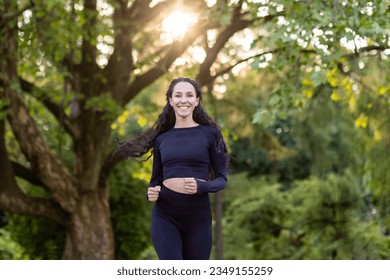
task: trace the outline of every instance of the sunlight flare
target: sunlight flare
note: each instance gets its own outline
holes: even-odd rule
[[[176,39],[180,39],[180,38],[185,36],[186,33],[191,26],[196,23],[197,19],[196,15],[192,13],[178,10],[172,13],[166,17],[162,23],[162,26],[163,30],[166,34],[168,39],[172,41]]]

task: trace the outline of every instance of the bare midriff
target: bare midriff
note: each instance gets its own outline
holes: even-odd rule
[[[184,181],[186,179],[190,179],[190,177],[184,177],[180,178],[169,178],[163,181],[163,185],[168,188],[174,191],[180,193],[187,194],[189,193],[185,190]],[[196,180],[204,181],[206,180],[198,179]]]

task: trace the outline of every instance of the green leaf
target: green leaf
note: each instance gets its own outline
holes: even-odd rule
[[[327,79],[324,70],[320,70],[320,71],[315,72],[310,75],[310,79],[314,82],[314,86],[316,87],[322,84],[326,84],[327,83]]]
[[[279,96],[275,94],[273,94],[270,98],[268,102],[268,105],[272,107],[280,103],[281,101],[281,100],[280,96]]]
[[[275,118],[272,116],[269,110],[261,109],[260,109],[253,115],[252,124],[258,124],[264,127],[268,127],[269,126],[273,123]]]

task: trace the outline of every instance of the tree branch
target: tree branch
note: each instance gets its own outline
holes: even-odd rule
[[[243,59],[239,60],[235,63],[221,70],[214,75],[209,77],[211,78],[210,79],[205,81],[205,84],[207,84],[211,82],[216,79],[216,78],[225,74],[229,72],[236,66],[240,64],[248,61],[255,58],[263,56],[267,54],[277,53],[277,52],[281,50],[282,49],[277,49],[269,51],[260,53]]]
[[[141,0],[137,0],[129,7],[127,7],[127,1],[117,1],[115,6],[114,17],[113,15],[115,35],[114,51],[110,58],[108,63],[104,70],[104,73],[107,78],[109,87],[114,100],[120,100],[126,93],[127,89],[123,85],[123,81],[129,79],[131,72],[134,68],[132,53],[132,44],[131,37],[142,29],[147,24],[174,5],[177,4],[173,1],[161,2],[151,8],[149,6],[152,1]]]
[[[38,198],[30,197],[22,193],[18,187],[15,186],[13,187],[18,189],[17,194],[11,194],[7,192],[0,191],[0,207],[2,210],[18,214],[21,214],[45,217],[50,219],[60,224],[66,226],[68,218],[67,215],[53,200],[49,199]],[[0,183],[0,187],[4,188],[3,183]]]
[[[200,35],[204,33],[204,30],[207,30],[209,26],[206,22],[201,22],[187,32],[187,35],[182,39],[174,42],[170,44],[170,48],[164,56],[156,63],[154,67],[150,69],[145,73],[135,77],[134,81],[131,84],[126,92],[126,95],[121,98],[121,104],[126,104],[140,92],[144,88],[152,83],[168,71],[168,70],[173,63]]]
[[[15,51],[18,47],[17,40],[17,33],[8,29],[2,41],[3,47],[1,50],[2,59],[0,65],[0,86],[2,90],[0,92],[0,98],[6,100],[9,104],[6,115],[14,134],[18,141],[22,152],[31,163],[34,170],[45,185],[49,187],[54,199],[60,204],[63,210],[70,212],[76,208],[76,203],[78,194],[75,188],[74,179],[64,167],[58,159],[53,156],[36,127],[34,121],[28,112],[26,105],[22,102],[14,85],[18,81],[16,60],[15,59]],[[11,164],[8,158],[5,143],[5,119],[0,119],[0,169],[4,176],[0,181],[1,183],[0,187],[2,203],[12,207],[13,202],[8,200],[6,194],[13,195],[23,201],[22,195],[17,192],[17,186]],[[7,8],[12,11],[17,7],[17,2],[10,2],[12,6]],[[11,23],[16,26],[18,22],[15,21]],[[35,200],[30,202],[33,204]]]
[[[214,75],[210,76],[209,79],[203,81],[205,82],[201,84],[204,85],[208,84],[212,82],[218,77],[230,72],[234,67],[240,64],[248,61],[255,58],[263,56],[267,54],[276,53],[283,50],[285,48],[278,48],[280,49],[276,49],[269,51],[260,53],[240,60],[233,64],[221,70]],[[343,57],[350,58],[355,58],[360,56],[360,54],[372,51],[384,51],[389,48],[385,46],[370,46],[368,47],[364,47],[359,49],[357,53],[354,53],[343,55]],[[302,50],[302,53],[311,54],[316,53],[315,50]]]
[[[141,0],[136,0],[133,4],[128,10],[128,17],[132,23],[133,32],[138,32],[140,28],[144,28],[149,22],[157,17],[165,11],[169,9],[178,3],[175,1],[169,1],[161,2],[151,8],[149,6],[151,1]]]
[[[132,53],[131,28],[132,22],[126,18],[128,18],[127,12],[128,10],[127,5],[127,1],[120,1],[115,7],[113,16],[114,32],[115,33],[114,40],[114,50],[109,59],[108,63],[103,72],[108,82],[108,87],[115,101],[122,93],[124,89],[123,82],[128,80],[131,72],[134,68]]]
[[[16,19],[20,16],[27,10],[31,9],[35,7],[35,4],[33,0],[29,0],[31,1],[27,4],[21,9],[16,12],[17,13],[12,14],[8,14],[5,16],[1,18],[0,25],[0,30],[4,27],[6,23]]]
[[[149,6],[151,2],[150,0],[135,0],[132,5],[128,8],[127,9],[128,19],[130,19],[132,21],[145,11],[145,10],[150,9]],[[127,4],[127,1],[123,1],[119,0],[119,5]],[[144,13],[146,17],[148,13]]]
[[[95,30],[97,30],[96,25],[98,13],[96,7],[96,0],[85,0],[83,12],[84,17],[85,21],[83,28],[85,32],[82,39],[81,53],[82,57],[80,67],[80,69],[85,77],[89,78],[84,80],[94,80],[93,78],[98,70],[98,67],[96,63],[96,56],[97,52],[96,45],[96,38]],[[91,85],[83,83],[84,87],[88,89]],[[88,93],[89,91],[85,89],[84,93]]]
[[[5,88],[5,96],[10,102],[10,112],[7,117],[14,134],[18,141],[22,152],[31,163],[32,169],[43,183],[49,188],[52,193],[55,200],[68,212],[72,212],[76,206],[78,194],[74,184],[75,180],[68,171],[57,158],[53,156],[36,127],[34,121],[29,114],[27,108],[15,92],[8,87]]]
[[[240,1],[233,11],[232,16],[231,22],[219,35],[214,45],[206,51],[206,57],[204,61],[201,65],[198,72],[196,79],[200,84],[204,85],[210,82],[215,79],[216,75],[213,77],[210,71],[212,65],[215,61],[217,57],[221,50],[234,34],[241,30],[246,28],[257,21],[262,20],[263,22],[267,22],[277,17],[285,14],[285,11],[282,11],[275,14],[262,17],[255,18],[250,20],[243,19],[246,13],[241,13],[242,1]]]
[[[348,58],[352,58],[359,57],[361,54],[373,51],[384,51],[390,49],[389,47],[385,46],[366,46],[368,47],[363,47],[359,49],[355,50],[355,52],[353,53],[344,55],[343,57]]]
[[[231,65],[221,70],[214,75],[210,77],[212,80],[206,81],[206,84],[210,82],[215,79],[216,77],[221,76],[231,71],[234,67],[251,59],[263,56],[264,55],[272,53],[276,53],[282,50],[284,48],[279,48],[281,49],[276,49],[271,51],[265,52],[248,57],[249,58],[242,59]],[[388,48],[384,46],[368,46],[370,47],[366,47],[359,49],[357,53],[354,53],[343,55],[343,57],[348,58],[354,58],[358,57],[363,53],[369,52],[372,51],[384,51],[390,48]],[[303,53],[310,53],[308,54],[317,53],[313,50],[302,50]]]
[[[23,78],[19,77],[19,80],[22,90],[27,92],[31,94],[39,100],[55,117],[68,134],[74,139],[76,138],[76,134],[73,128],[69,119],[66,115],[62,107],[58,104],[50,100],[47,93],[32,83],[23,79]],[[34,91],[38,91],[38,95],[33,95]]]
[[[240,10],[241,12],[242,3],[239,3],[235,8],[232,15],[230,24],[223,29],[220,33],[214,45],[210,48],[209,48],[204,61],[200,66],[196,80],[201,84],[205,84],[205,80],[207,80],[210,78],[211,74],[210,70],[212,65],[215,61],[217,56],[220,51],[225,45],[228,40],[238,31],[243,29],[247,27],[251,22],[247,20],[242,20]]]
[[[70,72],[68,73],[72,73],[77,71],[77,66],[74,59],[75,48],[70,48],[68,52],[64,57],[61,62],[64,67]],[[71,9],[69,14],[70,18],[69,20],[72,22],[76,22],[78,20],[78,16],[76,12],[75,5],[75,1],[78,1],[76,0],[71,0],[70,6],[70,10]],[[69,36],[68,43],[70,45],[74,44]],[[69,77],[65,78],[69,80]]]
[[[27,168],[18,162],[10,161],[11,163],[12,168],[16,176],[25,180],[34,185],[42,186],[43,188],[48,189],[48,188],[33,171]]]
[[[15,176],[10,160],[9,160],[5,142],[5,119],[0,120],[0,168],[2,175],[0,182],[0,208],[3,210],[15,213],[23,214],[27,214],[46,217],[59,223],[65,225],[67,220],[65,212],[53,201],[49,199],[34,198],[26,195],[22,192],[17,184],[14,176]]]

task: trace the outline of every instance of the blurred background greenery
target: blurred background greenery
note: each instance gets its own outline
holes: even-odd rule
[[[178,76],[190,76],[198,79],[204,87],[204,107],[220,124],[232,157],[228,186],[220,195],[222,200],[212,198],[214,208],[223,209],[223,216],[214,216],[214,223],[221,225],[221,232],[214,234],[215,243],[212,258],[237,259],[390,259],[390,132],[389,1],[194,1],[143,1],[95,1],[100,20],[87,35],[82,28],[87,20],[85,4],[93,1],[35,1],[19,0],[13,10],[16,14],[18,50],[14,57],[18,76],[36,85],[36,89],[28,93],[17,81],[13,81],[39,132],[52,153],[71,171],[77,155],[73,150],[74,141],[39,96],[48,94],[51,101],[61,104],[67,117],[72,115],[71,103],[84,93],[73,88],[67,91],[67,78],[75,76],[71,69],[62,65],[70,52],[82,65],[80,37],[89,35],[96,48],[96,66],[102,70],[107,66],[114,49],[121,47],[114,42],[113,12],[123,6],[152,8],[166,2],[176,5],[130,34],[119,34],[131,37],[133,59],[128,79],[133,82],[155,64],[160,63],[157,50],[164,54],[166,47],[182,40],[183,50],[161,74],[124,103],[105,93],[113,93],[115,85],[110,84],[94,96],[89,96],[81,110],[95,109],[105,112],[98,117],[107,120],[111,132],[106,146],[111,150],[116,147],[112,139],[132,137],[152,126],[165,103],[165,90],[171,78]],[[150,176],[152,160],[144,161],[133,159],[119,162],[109,175],[109,206],[115,242],[115,259],[157,259],[149,235],[151,205],[144,198]],[[0,203],[2,219],[0,233],[0,259],[62,259],[65,248],[67,232],[66,226],[33,213],[22,213]],[[8,119],[5,123],[4,138],[9,159],[28,168],[31,162],[21,149]],[[51,199],[51,192],[15,174],[16,183],[26,196]],[[186,45],[184,41],[190,29],[178,30],[180,25],[201,24],[201,20],[210,24],[207,31]],[[5,121],[10,101],[6,94],[0,100],[0,118]],[[2,5],[2,24],[11,16],[6,5]],[[4,24],[0,35],[5,41],[7,32]],[[140,12],[128,21],[148,16]],[[222,42],[228,32],[230,37]]]

